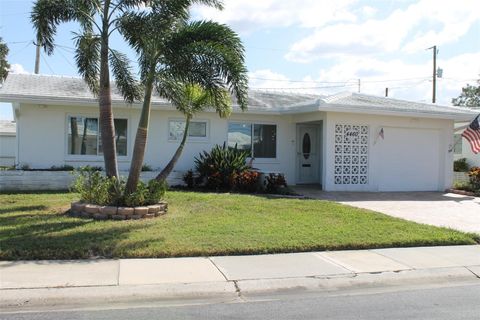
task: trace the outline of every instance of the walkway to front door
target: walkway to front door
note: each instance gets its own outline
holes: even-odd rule
[[[472,232],[480,234],[480,197],[475,197],[463,196],[449,193],[431,192],[330,192],[322,191],[318,188],[302,186],[293,187],[296,192],[311,198],[330,200],[356,207],[368,209],[386,214],[392,216],[421,223],[450,228],[466,232]]]

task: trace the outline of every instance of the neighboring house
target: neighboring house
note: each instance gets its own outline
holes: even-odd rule
[[[456,160],[462,158],[466,158],[468,163],[470,167],[475,166],[480,167],[480,154],[474,154],[469,143],[466,139],[461,137],[462,132],[466,129],[470,122],[460,122],[455,124],[455,132],[454,139],[455,143],[454,152],[454,159]],[[476,112],[477,114],[480,112],[477,108]]]
[[[461,108],[418,103],[359,94],[343,93],[327,97],[307,94],[273,93],[250,91],[248,112],[241,112],[236,106],[230,119],[220,119],[213,111],[198,114],[191,126],[188,142],[175,170],[182,172],[194,167],[194,157],[204,150],[210,150],[213,145],[227,143],[248,150],[254,158],[253,165],[263,171],[284,173],[289,184],[319,184],[327,191],[412,191],[443,190],[452,185],[453,133],[455,121],[470,121],[476,114]],[[53,165],[69,164],[74,166],[103,165],[102,148],[98,134],[98,104],[81,79],[68,77],[10,74],[0,92],[0,101],[13,103],[18,139],[17,162],[35,168],[47,168]],[[167,101],[154,97],[145,163],[155,168],[163,167],[177,148],[183,128],[183,117]],[[120,169],[128,170],[139,116],[140,104],[127,105],[115,91],[112,96],[116,127]]]
[[[16,123],[12,121],[6,120],[0,120],[0,166],[15,166],[16,139]]]

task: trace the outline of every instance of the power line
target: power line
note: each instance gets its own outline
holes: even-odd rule
[[[43,54],[41,54],[41,57],[44,62],[47,66],[50,71],[53,75],[57,75],[56,74],[53,70],[48,63],[46,58],[45,58]]]
[[[32,42],[29,41],[26,45],[17,51],[12,54],[10,54],[8,55],[8,59],[11,59],[17,55],[21,53],[27,48],[31,45],[32,45]]]

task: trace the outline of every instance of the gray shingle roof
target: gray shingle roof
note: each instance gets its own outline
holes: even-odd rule
[[[386,113],[402,115],[416,115],[426,117],[430,116],[438,118],[465,120],[473,119],[475,112],[468,109],[455,107],[421,103],[354,93],[342,93],[330,96],[324,96],[312,94],[286,93],[257,91],[250,90],[249,95],[249,113],[271,112],[276,113],[291,113],[315,111],[328,111],[351,112],[378,114]],[[41,103],[49,103],[58,102],[75,104],[95,103],[96,99],[81,78],[73,77],[24,74],[10,74],[0,89],[0,101],[10,102],[15,101],[27,101]],[[123,99],[116,88],[112,85],[112,100],[117,104],[124,104]],[[154,106],[170,107],[168,101],[154,95],[152,102]]]

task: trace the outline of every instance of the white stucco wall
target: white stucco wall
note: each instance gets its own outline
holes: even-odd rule
[[[265,171],[283,172],[290,184],[296,184],[297,162],[297,123],[322,123],[320,148],[321,148],[319,183],[328,191],[345,190],[359,191],[430,190],[442,191],[451,186],[453,153],[448,151],[453,141],[453,121],[432,119],[329,112],[314,112],[291,115],[234,114],[228,119],[221,119],[214,113],[200,113],[196,119],[208,121],[208,139],[204,141],[188,141],[181,157],[175,169],[178,174],[194,167],[194,159],[201,151],[208,150],[215,144],[223,144],[227,139],[228,121],[241,121],[277,125],[277,159],[255,159],[253,166]],[[19,110],[16,114],[19,140],[18,161],[20,165],[27,164],[32,168],[48,168],[54,165],[70,164],[76,167],[86,165],[103,166],[102,156],[72,156],[67,154],[67,116],[97,116],[98,112],[97,107],[20,105]],[[369,140],[368,183],[363,185],[346,185],[334,183],[334,152],[335,124],[367,125],[369,129]],[[179,112],[153,109],[151,115],[151,122],[145,158],[145,163],[158,170],[164,167],[178,146],[178,142],[168,141],[168,120],[183,118]],[[418,167],[419,172],[426,175],[435,176],[436,186],[425,185],[420,177],[414,176],[411,184],[388,179],[383,153],[389,149],[385,146],[393,136],[388,135],[396,132],[396,152],[405,157],[406,162],[398,161],[398,170],[391,174],[401,175],[403,166]],[[119,157],[119,170],[128,170],[140,111],[132,108],[114,108],[115,118],[128,118],[128,153],[126,157]],[[385,140],[375,140],[381,127],[385,128]],[[429,166],[428,159],[438,159],[436,166]],[[401,139],[402,132],[408,135],[408,140]],[[414,157],[411,156],[413,150],[418,150]],[[417,140],[415,135],[411,136],[412,131],[419,136]],[[422,144],[429,144],[428,148],[423,148]],[[429,138],[434,140],[431,144]]]
[[[455,155],[455,159],[462,158],[466,158],[468,163],[470,167],[475,166],[480,167],[480,154],[474,154],[468,141],[464,138],[462,138],[462,154],[460,155]]]
[[[1,135],[0,133],[0,166],[13,166],[15,163],[15,154],[16,140],[15,135]]]
[[[453,177],[452,167],[453,153],[448,151],[453,141],[453,121],[420,118],[379,116],[329,112],[326,114],[325,138],[325,164],[324,189],[330,191],[342,190],[363,191],[420,191],[435,190],[442,191],[451,186]],[[334,146],[335,124],[369,125],[369,140],[368,183],[364,185],[339,185],[334,183]],[[438,158],[438,165],[432,175],[438,174],[437,187],[423,187],[421,178],[413,176],[411,185],[406,187],[394,179],[389,179],[389,175],[401,174],[410,170],[407,166],[417,166],[421,168],[417,171],[422,174],[431,169],[427,159]],[[418,133],[417,137],[409,137],[399,141],[387,147],[393,147],[398,154],[398,168],[392,167],[390,171],[380,169],[392,164],[383,162],[388,155],[384,155],[385,145],[393,138],[388,134],[395,132],[410,132]],[[436,146],[433,154],[425,153],[423,149],[433,148],[425,145],[430,143],[427,138],[434,136],[439,137],[431,144]],[[385,139],[377,138],[380,128],[384,128]],[[418,150],[418,154],[412,157],[412,150]],[[409,159],[418,158],[413,164]],[[384,184],[388,180],[388,187]]]
[[[86,165],[103,166],[103,156],[73,156],[67,154],[67,116],[90,116],[97,117],[98,111],[96,106],[89,107],[73,106],[53,106],[25,105],[21,104],[17,117],[20,140],[18,154],[18,161],[20,166],[27,164],[32,168],[46,168],[66,164],[77,167]],[[207,112],[198,115],[195,119],[208,120],[208,139],[204,141],[188,141],[180,159],[176,166],[175,171],[185,171],[194,167],[194,159],[202,150],[210,150],[214,144],[223,144],[227,139],[228,121],[245,121],[254,123],[277,124],[277,159],[255,159],[253,166],[263,170],[285,173],[287,181],[295,181],[295,168],[291,163],[295,161],[295,125],[291,122],[290,117],[283,117],[272,115],[234,114],[228,119],[220,119],[215,113]],[[145,163],[158,170],[165,166],[177,148],[179,142],[168,140],[168,120],[183,119],[181,114],[175,111],[163,111],[153,109],[151,115],[151,119],[145,157]],[[131,108],[114,108],[115,118],[128,118],[128,151],[127,156],[118,158],[120,170],[128,170],[139,117],[139,110]]]

